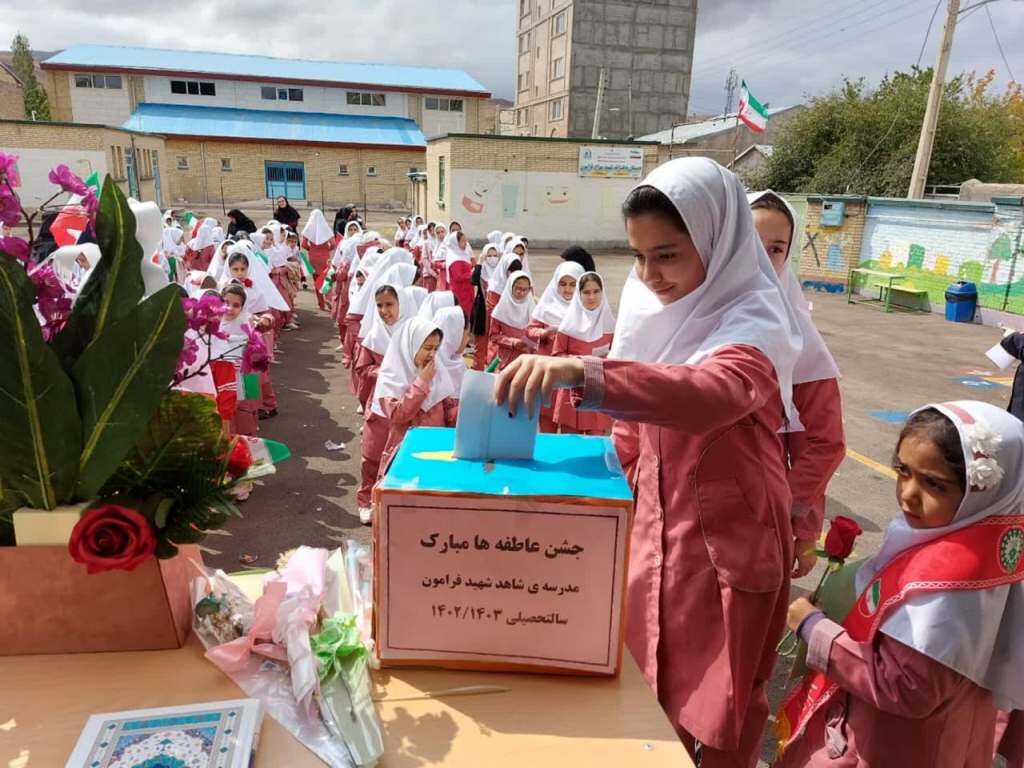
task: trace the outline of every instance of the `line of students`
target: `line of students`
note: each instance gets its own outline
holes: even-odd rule
[[[859,598],[845,617],[828,618],[803,598],[790,603],[788,582],[814,564],[805,548],[821,531],[824,488],[844,451],[836,370],[786,264],[794,239],[792,212],[770,192],[749,200],[738,178],[709,159],[686,158],[661,165],[629,194],[622,208],[636,265],[624,288],[608,357],[519,355],[499,374],[494,397],[514,411],[565,393],[578,410],[613,418],[613,439],[636,493],[627,594],[626,642],[683,741],[702,766],[756,766],[768,713],[766,686],[776,662],[775,648],[787,624],[808,642],[811,674],[789,697],[779,717],[782,766],[987,766],[992,763],[997,713],[1024,706],[1024,475],[1024,424],[994,406],[971,402],[932,404],[915,413],[899,437],[894,465],[899,513],[887,530],[880,553],[862,564],[856,578]],[[1014,734],[1014,712],[1002,747],[1009,758]]]

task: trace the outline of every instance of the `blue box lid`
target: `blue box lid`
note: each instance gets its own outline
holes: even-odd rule
[[[487,495],[595,498],[632,502],[633,495],[610,438],[573,435],[538,434],[533,460],[458,460],[452,456],[455,430],[446,428],[416,428],[409,431],[379,486],[384,491],[402,490]]]

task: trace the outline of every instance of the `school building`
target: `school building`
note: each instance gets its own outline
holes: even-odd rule
[[[620,206],[628,191],[659,163],[658,143],[452,133],[427,142],[426,173],[416,175],[415,211],[429,220],[460,222],[474,242],[483,239],[492,229],[528,233],[532,247],[561,247],[572,242],[594,248],[622,247],[624,239]]]
[[[350,203],[408,208],[413,188],[408,176],[423,169],[427,139],[451,132],[480,131],[491,93],[464,71],[449,69],[288,59],[234,54],[79,44],[60,52],[40,64],[50,78],[51,111],[54,121],[115,127],[136,135],[163,136],[166,163],[159,163],[161,204],[251,201],[282,196],[316,205]],[[136,156],[125,169],[132,185],[136,169],[153,167]]]

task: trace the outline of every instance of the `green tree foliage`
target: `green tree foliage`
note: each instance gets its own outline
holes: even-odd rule
[[[790,192],[847,193],[902,197],[907,193],[925,109],[932,71],[918,69],[885,77],[873,90],[863,80],[845,81],[840,89],[814,100],[785,126],[775,143],[773,155],[751,181],[751,188],[769,188]],[[1015,91],[1013,86],[1003,95],[991,94],[992,72],[981,78],[966,73],[946,83],[928,179],[928,185],[959,184],[971,178],[1004,183],[1024,182],[1024,150],[1015,110]]]
[[[47,94],[36,78],[33,58],[27,37],[19,32],[15,36],[12,42],[11,49],[13,55],[12,68],[21,83],[23,88],[25,116],[30,119],[41,120],[51,120]]]

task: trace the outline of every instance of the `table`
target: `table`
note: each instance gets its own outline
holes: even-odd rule
[[[892,290],[897,282],[901,282],[906,279],[906,275],[861,268],[854,268],[849,271],[848,284],[848,304],[861,303],[884,303],[886,312],[891,312],[891,298]],[[865,288],[869,279],[873,278],[880,281],[885,281],[886,285],[878,284],[879,292],[879,300],[869,299],[854,300],[854,294],[856,286],[855,280],[859,277],[865,278]],[[883,290],[885,295],[883,300]]]
[[[556,766],[691,767],[691,762],[630,655],[626,651],[618,679],[412,669],[383,670],[375,675],[375,692],[386,746],[381,768],[410,768],[436,765],[498,768]],[[200,643],[193,637],[179,650],[122,653],[0,657],[0,765],[9,768],[57,768],[65,763],[89,714],[244,697],[231,680],[203,658]],[[268,716],[265,720],[255,768],[316,768],[324,765]],[[438,699],[415,699],[424,692],[473,685],[496,685],[510,688],[510,692]]]

